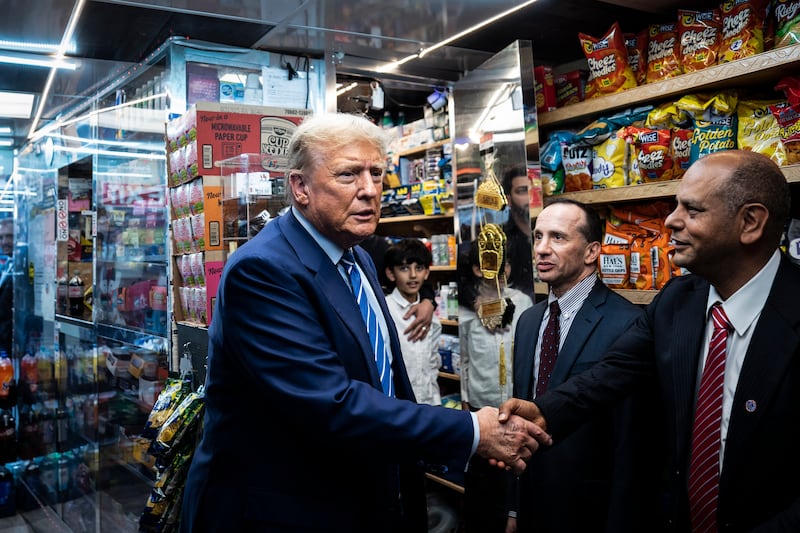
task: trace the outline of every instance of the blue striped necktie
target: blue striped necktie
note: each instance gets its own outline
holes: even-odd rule
[[[370,304],[363,286],[359,269],[355,267],[355,259],[351,251],[347,250],[342,257],[341,262],[350,279],[351,286],[363,319],[366,325],[373,351],[383,391],[388,396],[394,396],[392,373],[389,357],[384,339],[380,329],[377,312]]]

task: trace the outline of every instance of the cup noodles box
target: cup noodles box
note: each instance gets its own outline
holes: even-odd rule
[[[263,155],[265,170],[276,171],[285,170],[287,151],[289,139],[303,119],[312,114],[312,110],[259,106],[225,103],[197,102],[184,115],[170,122],[167,127],[167,142],[171,154],[180,151],[197,155],[192,158],[168,157],[171,168],[176,161],[191,161],[196,166],[190,169],[170,168],[170,185],[174,186],[194,178],[192,174],[204,176],[220,174],[220,168],[214,163],[245,153],[259,153]]]

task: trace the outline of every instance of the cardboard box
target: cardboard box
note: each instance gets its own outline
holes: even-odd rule
[[[187,285],[177,265],[177,261],[173,261],[173,275],[174,301],[173,312],[177,322],[191,322],[204,325],[210,324],[212,317],[218,289],[225,261],[225,253],[221,251],[211,251],[203,253],[204,287],[192,282],[192,286]]]
[[[585,99],[585,88],[588,77],[587,71],[576,70],[556,76],[554,82],[555,86],[557,106],[560,107],[581,102]]]
[[[552,67],[548,66],[539,66],[534,68],[536,106],[538,112],[544,112],[554,110],[557,105]]]

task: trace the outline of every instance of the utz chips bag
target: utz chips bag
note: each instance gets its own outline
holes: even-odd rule
[[[598,39],[579,32],[579,37],[582,49],[588,61],[590,74],[589,84],[592,88],[591,95],[597,96],[619,92],[637,85],[635,77],[633,72],[628,64],[628,53],[619,24],[615,22],[605,36]]]
[[[759,100],[749,101],[745,100],[738,103],[737,110],[738,119],[737,142],[738,148],[753,151],[767,156],[780,166],[786,164],[786,153],[781,138],[781,131],[777,119],[770,110],[770,106],[781,104],[783,102],[776,100]]]
[[[593,189],[619,187],[626,185],[626,170],[627,146],[623,129],[612,133],[607,140],[592,148],[592,175]]]
[[[721,23],[720,12],[716,9],[705,11],[678,10],[678,29],[680,41],[680,55],[683,72],[693,72],[716,64],[719,46]]]
[[[680,47],[677,24],[673,23],[651,25],[649,29],[649,38],[647,60],[647,70],[646,79],[647,83],[651,83],[676,76],[682,73],[680,57]]]
[[[630,67],[633,72],[638,85],[646,84],[647,64],[648,31],[644,30],[638,33],[625,33],[624,37],[626,48],[628,52],[628,62]]]
[[[774,0],[773,10],[775,21],[775,36],[774,47],[781,47],[800,43],[800,0]]]
[[[632,150],[631,158],[635,158],[638,175],[632,174],[630,178],[632,183],[641,183],[663,181],[673,179],[673,163],[670,152],[671,133],[669,129],[655,129],[631,127],[626,130],[626,137]]]
[[[567,144],[562,144],[562,162],[564,170],[564,192],[571,192],[585,190],[589,190],[593,188],[591,170],[592,150],[590,145],[581,143]]]
[[[722,63],[736,60],[755,55],[764,51],[764,35],[763,31],[770,0],[724,0],[720,7],[722,23],[722,32],[718,62]]]

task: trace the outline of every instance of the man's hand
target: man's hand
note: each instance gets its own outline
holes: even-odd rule
[[[421,299],[420,302],[411,306],[403,318],[406,320],[413,316],[415,317],[414,321],[405,329],[404,333],[410,342],[415,342],[424,339],[428,333],[435,309],[433,303],[428,299]]]
[[[497,408],[485,407],[477,412],[480,431],[480,441],[478,445],[477,453],[483,457],[493,459],[500,465],[518,475],[524,471],[527,461],[538,448],[540,444],[550,445],[552,442],[548,434],[536,425],[516,415],[507,415],[504,423],[500,424]]]
[[[518,415],[532,422],[546,432],[547,427],[547,423],[544,417],[538,407],[535,403],[516,398],[511,398],[502,404],[499,409],[499,419],[501,423],[505,423],[513,415]]]

